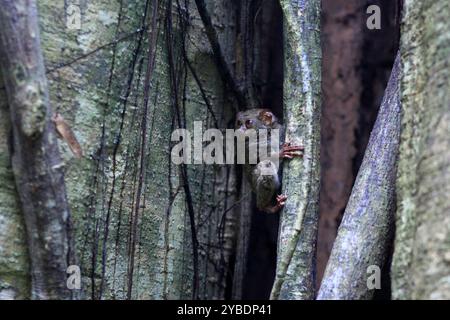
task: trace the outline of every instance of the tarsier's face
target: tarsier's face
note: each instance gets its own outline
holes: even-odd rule
[[[273,124],[277,122],[277,119],[271,111],[267,109],[256,108],[240,112],[237,114],[235,128],[243,132],[250,129],[258,130],[259,129],[268,129],[273,127]]]

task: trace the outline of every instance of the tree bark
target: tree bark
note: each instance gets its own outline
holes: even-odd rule
[[[68,265],[76,264],[71,236],[70,211],[67,201],[63,170],[63,163],[59,155],[55,129],[51,119],[52,113],[49,101],[45,71],[41,49],[36,5],[35,1],[16,1],[2,0],[0,12],[0,61],[10,112],[13,138],[11,156],[13,171],[26,227],[31,266],[31,298],[36,299],[68,299],[73,296],[66,284],[66,272]]]
[[[278,247],[277,271],[270,299],[313,299],[315,295],[315,262],[318,216],[318,203],[320,178],[319,169],[320,129],[321,56],[320,35],[320,0],[303,0],[299,1],[281,0],[285,26],[284,33],[285,40],[284,119],[286,130],[286,140],[294,144],[304,144],[306,153],[302,159],[294,159],[284,165],[283,182],[283,193],[287,195],[288,199],[281,216]]]
[[[2,72],[0,67],[0,88],[0,109],[0,212],[0,300],[7,299],[26,299],[30,297],[30,275],[29,256],[27,246],[25,226],[20,208],[20,202],[15,185],[14,176],[11,166],[11,157],[8,149],[8,145],[11,139],[11,135],[10,116],[6,99],[6,93],[4,89]]]
[[[228,261],[224,256],[234,243],[219,237],[222,216],[240,197],[234,171],[223,165],[186,165],[186,176],[170,160],[171,136],[174,129],[184,126],[193,133],[193,121],[203,121],[203,129],[217,126],[223,128],[234,119],[234,110],[225,89],[194,1],[159,1],[156,29],[157,35],[154,47],[148,36],[153,30],[153,14],[156,1],[106,1],[77,2],[39,0],[39,18],[51,103],[71,126],[83,149],[84,157],[75,159],[66,144],[60,142],[68,200],[73,219],[75,244],[82,276],[82,297],[92,299],[188,299],[193,297],[193,278],[194,272],[191,215],[194,223],[198,242],[197,297],[223,299],[228,270],[222,266]],[[0,134],[0,200],[0,217],[6,226],[16,226],[1,236],[0,252],[8,252],[4,259],[0,253],[0,294],[9,297],[28,297],[27,247],[23,242],[23,228],[16,206],[16,191],[8,185],[12,174],[8,166],[7,140]],[[227,26],[216,30],[221,43],[226,43],[224,55],[232,62],[235,34],[231,33],[235,17],[227,2],[208,1],[207,5],[214,24]],[[81,25],[79,29],[69,28],[69,5],[79,9]],[[146,68],[152,55],[153,50],[154,68],[148,94],[144,94]],[[1,133],[7,132],[11,123],[2,117],[0,121]],[[232,223],[226,223],[226,238],[233,229]],[[168,47],[173,45],[171,57],[173,64],[169,64]],[[2,105],[1,115],[7,114]]]
[[[450,205],[450,72],[448,66],[450,62],[450,43],[448,39],[450,5],[449,1],[420,1],[410,0],[405,2],[402,30],[401,48],[402,74],[401,80],[402,120],[402,131],[399,158],[397,184],[398,197],[397,201],[396,232],[392,270],[392,294],[394,299],[450,299],[450,217],[449,213]]]
[[[389,259],[394,223],[395,201],[395,186],[397,158],[400,135],[400,113],[401,109],[399,92],[400,60],[397,56],[374,129],[371,135],[367,149],[348,203],[329,259],[318,295],[318,299],[345,299],[349,300],[362,299],[371,299],[376,291],[368,287],[369,266],[377,266],[381,278],[381,270]]]

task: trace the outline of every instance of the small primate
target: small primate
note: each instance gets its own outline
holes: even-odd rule
[[[244,170],[245,174],[250,183],[252,190],[256,195],[256,205],[259,210],[269,213],[276,213],[284,206],[287,199],[286,195],[276,195],[280,185],[280,181],[278,168],[274,162],[269,159],[257,159],[257,164],[244,164]],[[270,129],[279,129],[280,133],[280,137],[284,137],[284,128],[275,115],[268,109],[255,108],[238,113],[236,117],[236,128],[245,133],[246,130],[253,129],[258,132],[261,129],[266,129],[268,132],[268,137],[270,140]],[[293,145],[289,143],[282,143],[279,154],[273,156],[279,157],[280,160],[303,156],[304,147],[299,145]],[[248,155],[249,146],[246,142],[246,151]]]
[[[52,116],[52,120],[55,125],[56,130],[60,138],[66,141],[70,149],[76,158],[81,158],[83,155],[82,149],[77,139],[70,126],[66,121],[60,113],[56,113]]]

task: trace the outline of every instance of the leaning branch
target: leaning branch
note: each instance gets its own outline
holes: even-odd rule
[[[373,270],[382,269],[388,258],[393,235],[395,202],[395,185],[401,122],[401,110],[399,94],[399,80],[400,60],[397,56],[378,116],[370,138],[369,143],[338,232],[318,295],[318,299],[372,299],[375,290],[368,286],[368,278]]]
[[[31,298],[36,299],[70,299],[72,295],[66,284],[66,272],[68,265],[75,264],[73,248],[71,244],[70,213],[66,193],[63,171],[63,164],[60,159],[54,127],[52,122],[44,64],[40,44],[38,20],[36,2],[32,0],[0,0],[0,65],[4,79],[10,112],[13,138],[13,148],[11,155],[13,170],[26,226],[31,265]]]

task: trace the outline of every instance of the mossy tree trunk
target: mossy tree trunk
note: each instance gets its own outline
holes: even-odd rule
[[[284,33],[285,48],[284,113],[284,121],[286,128],[286,141],[296,144],[302,144],[305,148],[305,156],[300,159],[293,159],[284,165],[283,182],[283,191],[288,197],[286,205],[282,212],[280,225],[276,276],[271,295],[271,299],[313,299],[315,295],[315,262],[318,221],[318,203],[320,179],[319,167],[321,84],[320,10],[320,0],[303,0],[299,1],[281,0],[285,28]]]
[[[11,138],[9,153],[21,210],[26,228],[27,247],[29,255],[31,282],[31,299],[68,299],[73,296],[66,284],[66,269],[76,263],[71,233],[70,211],[67,200],[62,161],[59,154],[54,125],[51,121],[52,111],[49,101],[47,83],[40,41],[36,1],[11,1],[5,0],[0,2],[1,6],[0,13],[0,66],[2,70],[11,122],[11,131],[5,135]],[[22,289],[4,288],[14,294]],[[13,246],[8,250],[16,250]],[[6,238],[6,242],[12,241]]]
[[[401,98],[403,117],[397,181],[398,198],[397,202],[396,233],[392,271],[392,294],[394,299],[450,299],[450,214],[450,92],[450,48],[449,27],[450,2],[446,1],[425,1],[407,0],[404,4],[401,47],[402,74],[401,81]]]
[[[223,83],[201,21],[193,1],[148,0],[144,1],[59,1],[38,0],[42,48],[49,86],[50,102],[56,111],[62,114],[70,125],[82,147],[84,155],[81,159],[74,158],[64,141],[60,141],[59,146],[64,164],[68,200],[72,214],[75,243],[82,275],[82,297],[89,299],[127,299],[223,298],[225,293],[227,250],[236,245],[230,230],[233,220],[222,223],[224,213],[238,210],[232,205],[240,199],[234,168],[229,166],[191,165],[181,167],[173,165],[170,158],[172,131],[177,128],[186,128],[193,132],[193,121],[203,121],[203,129],[217,126],[224,129],[232,120],[235,112]],[[17,298],[30,298],[29,256],[17,193],[15,189],[7,138],[11,127],[3,85],[1,90],[0,145],[0,216],[2,228],[0,248],[0,297]],[[231,26],[235,12],[227,7],[228,3],[208,1],[207,5],[216,25]],[[219,32],[219,41],[233,45],[235,35],[228,26]],[[80,12],[80,28],[72,25],[73,12]],[[225,55],[230,58],[234,53],[233,46],[228,46]]]

